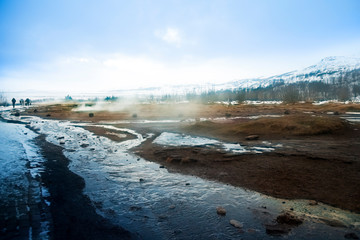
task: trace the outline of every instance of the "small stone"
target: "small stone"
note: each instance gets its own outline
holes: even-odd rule
[[[140,177],[139,182],[144,182],[145,181],[142,177],[141,179]]]
[[[89,117],[94,117],[94,113],[89,113]]]
[[[187,186],[188,186],[191,184],[189,183],[184,184]]]
[[[318,205],[318,202],[314,200],[309,200],[309,205],[312,206]]]
[[[165,166],[161,165],[160,164],[159,168],[165,168]]]
[[[289,110],[285,110],[284,113],[286,115],[290,114],[290,111]]]
[[[170,207],[169,205],[169,209],[175,209],[177,207],[175,205],[171,205]]]
[[[216,209],[218,215],[225,216],[226,214],[226,209],[221,206],[218,206]]]
[[[231,221],[230,219],[230,224],[237,228],[241,229],[243,226],[243,224],[236,220],[232,219]]]
[[[50,117],[51,115],[52,114],[47,114],[46,117]]]
[[[259,139],[259,135],[250,135],[244,138],[249,141],[258,140]]]

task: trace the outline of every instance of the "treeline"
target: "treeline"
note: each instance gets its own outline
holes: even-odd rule
[[[164,95],[158,100],[165,101],[178,101],[185,100],[195,102],[209,103],[218,102],[229,102],[236,101],[241,102],[249,100],[250,101],[283,101],[289,103],[301,101],[316,101],[333,100],[346,101],[350,100],[354,97],[360,96],[360,84],[347,86],[339,84],[337,85],[317,81],[315,82],[299,82],[291,84],[286,84],[283,82],[278,82],[266,87],[261,87],[253,89],[242,89],[224,90],[216,91],[212,90],[204,92],[200,94],[194,93],[188,93],[184,96],[176,95]]]

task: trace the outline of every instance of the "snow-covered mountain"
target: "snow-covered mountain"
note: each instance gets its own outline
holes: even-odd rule
[[[252,89],[260,87],[267,87],[277,83],[284,84],[288,84],[300,82],[308,82],[319,81],[330,84],[342,85],[343,86],[360,85],[360,57],[338,57],[326,57],[316,64],[303,69],[289,72],[269,77],[247,79],[243,79],[219,84],[215,83],[182,85],[171,85],[159,87],[148,88],[128,90],[119,90],[111,91],[113,95],[133,94],[142,95],[150,95],[159,96],[168,94],[185,95],[188,93],[192,93],[199,94],[204,92],[221,90],[248,89]]]
[[[249,88],[266,87],[278,82],[289,84],[304,81],[310,82],[315,81],[319,81],[330,84],[346,84],[350,85],[355,84],[360,84],[360,57],[326,57],[316,64],[301,70],[298,70],[270,77],[254,79],[247,79],[235,81],[220,85],[217,85],[217,89]]]

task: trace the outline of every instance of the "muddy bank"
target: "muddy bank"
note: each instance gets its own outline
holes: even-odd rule
[[[360,153],[359,139],[357,135],[347,138],[335,139],[328,136],[324,137],[299,139],[288,139],[276,140],[283,145],[274,151],[260,154],[247,153],[243,154],[233,154],[210,149],[203,147],[176,147],[154,144],[149,140],[133,151],[148,160],[157,162],[164,166],[170,171],[197,176],[230,184],[236,186],[243,187],[276,197],[291,199],[307,199],[321,202],[344,209],[360,213],[360,163],[359,159]],[[253,145],[264,145],[262,141],[252,141],[246,143]]]
[[[62,148],[46,142],[44,134],[36,138],[37,145],[41,147],[42,153],[47,160],[44,165],[46,170],[42,175],[43,184],[49,189],[50,197],[50,205],[53,224],[53,229],[51,229],[53,239],[133,239],[136,237],[122,228],[114,225],[104,218],[97,214],[89,198],[82,193],[85,184],[83,179],[68,169],[69,160],[65,158],[62,152]]]

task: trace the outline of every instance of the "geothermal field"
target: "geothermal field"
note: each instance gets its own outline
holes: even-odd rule
[[[225,239],[271,239],[275,238],[296,239],[356,239],[360,234],[360,105],[355,103],[297,103],[293,104],[275,103],[218,103],[208,104],[184,102],[178,103],[144,103],[69,101],[67,102],[34,104],[28,107],[5,108],[1,110],[1,171],[0,203],[2,211],[0,216],[1,234],[5,239]]]

